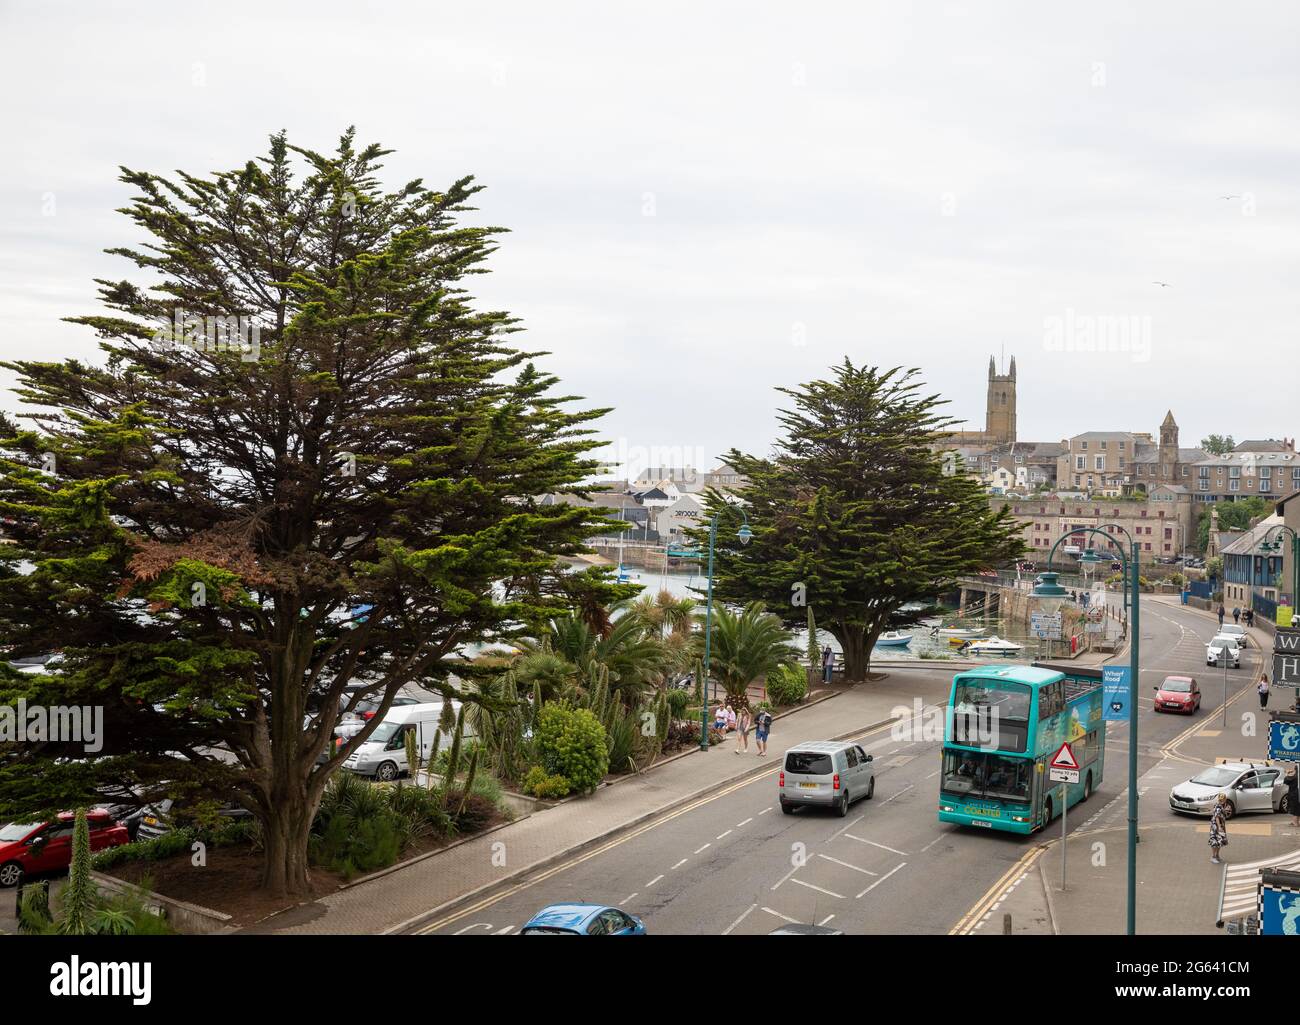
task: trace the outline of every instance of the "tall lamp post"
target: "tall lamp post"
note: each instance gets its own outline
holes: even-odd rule
[[[1292,565],[1293,575],[1291,599],[1293,611],[1300,603],[1300,535],[1292,528],[1284,524],[1277,524],[1268,530],[1259,546],[1261,550],[1273,553],[1281,552],[1283,543],[1281,534],[1289,534],[1292,542]],[[1281,532],[1275,540],[1269,540],[1277,532]]]
[[[1127,529],[1118,524],[1105,524],[1127,537],[1131,554],[1126,556],[1122,547],[1116,545],[1126,574],[1131,584],[1129,591],[1131,605],[1129,609],[1130,638],[1129,755],[1127,918],[1127,935],[1135,935],[1137,830],[1138,822],[1137,762],[1138,752],[1138,712],[1137,691],[1139,684],[1140,595],[1139,546]],[[1033,595],[1051,601],[1064,594],[1064,590],[1056,582],[1056,574],[1044,572]],[[1081,531],[1073,530],[1057,539],[1049,553],[1046,569],[1050,570],[1057,547],[1070,536]],[[1114,545],[1115,537],[1096,527],[1086,527],[1082,532],[1102,537]]]
[[[708,723],[708,684],[710,676],[711,636],[711,625],[713,598],[713,574],[715,543],[720,511],[711,517],[710,524],[707,570],[707,593],[705,646],[701,692],[703,699],[701,707],[701,728],[700,749],[705,752],[709,751]],[[742,545],[747,544],[753,535],[742,507],[736,506],[744,520],[736,535]]]

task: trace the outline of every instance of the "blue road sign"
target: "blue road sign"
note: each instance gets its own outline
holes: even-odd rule
[[[1107,721],[1127,721],[1129,717],[1129,710],[1132,699],[1132,684],[1129,666],[1103,666],[1103,719]]]
[[[1261,923],[1260,934],[1265,935],[1300,935],[1300,894],[1291,888],[1261,883],[1258,899]]]
[[[1270,722],[1269,737],[1269,753],[1268,757],[1272,760],[1293,761],[1300,761],[1300,724],[1275,720]]]

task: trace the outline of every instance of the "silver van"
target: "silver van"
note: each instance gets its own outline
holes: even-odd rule
[[[834,808],[840,816],[847,815],[850,803],[859,799],[870,799],[874,793],[875,774],[872,755],[866,754],[860,746],[851,742],[814,741],[801,743],[787,750],[778,780],[780,805],[784,813],[791,814],[799,805],[814,804]]]

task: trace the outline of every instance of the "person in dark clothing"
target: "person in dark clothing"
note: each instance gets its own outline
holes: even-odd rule
[[[1234,607],[1233,613],[1234,623],[1240,623],[1241,611],[1240,607]]]
[[[1222,627],[1224,621],[1225,615],[1225,609],[1223,605],[1219,605],[1217,612],[1218,620],[1220,627]]]
[[[1300,778],[1297,768],[1293,767],[1287,778],[1287,790],[1288,810],[1292,817],[1292,826],[1300,826]]]
[[[1249,628],[1253,628],[1254,618],[1254,613],[1253,609],[1247,609],[1245,613],[1246,621],[1246,626]]]
[[[823,680],[827,685],[833,682],[834,652],[828,643],[824,647],[822,655]]]

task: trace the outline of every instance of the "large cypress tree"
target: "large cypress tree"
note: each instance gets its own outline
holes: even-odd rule
[[[449,674],[467,643],[507,637],[571,608],[555,560],[576,553],[602,521],[581,505],[538,503],[536,495],[571,492],[596,470],[588,424],[604,410],[575,410],[528,353],[505,344],[516,322],[504,312],[475,310],[464,284],[493,251],[500,230],[459,223],[478,187],[467,177],[437,191],[416,180],[386,192],[376,177],[386,150],[356,147],[350,129],[330,156],[293,146],[280,133],[265,155],[229,172],[168,177],[123,168],[121,179],[138,193],[125,210],[144,240],[112,251],[138,267],[137,280],[99,281],[105,314],[70,318],[98,332],[104,363],[10,362],[37,427],[0,441],[0,511],[16,544],[0,549],[0,639],[14,656],[60,648],[67,656],[57,673],[21,677],[0,668],[0,699],[104,706],[105,748],[91,759],[79,745],[29,744],[0,753],[0,813],[27,815],[88,800],[105,787],[167,780],[170,788],[235,798],[255,813],[265,832],[264,886],[274,893],[307,893],[307,835],[329,774],[378,726],[399,688],[412,681],[461,698]],[[328,755],[340,695],[357,680],[370,684],[380,712],[343,749]]]
[[[929,600],[959,575],[1015,558],[1022,548],[1018,528],[1005,509],[994,514],[980,483],[964,475],[945,474],[937,443],[954,421],[939,414],[944,400],[924,393],[916,370],[858,367],[846,358],[829,377],[780,391],[792,400],[792,407],[778,413],[782,431],[771,458],[760,458],[733,450],[723,458],[749,481],[741,495],[754,539],[747,545],[732,543],[741,514],[717,492],[709,494],[709,513],[721,513],[714,591],[719,599],[740,604],[759,599],[791,628],[813,620],[836,637],[844,652],[847,680],[863,680],[869,672],[871,647],[898,607],[911,600]],[[791,600],[804,594],[808,610]]]

